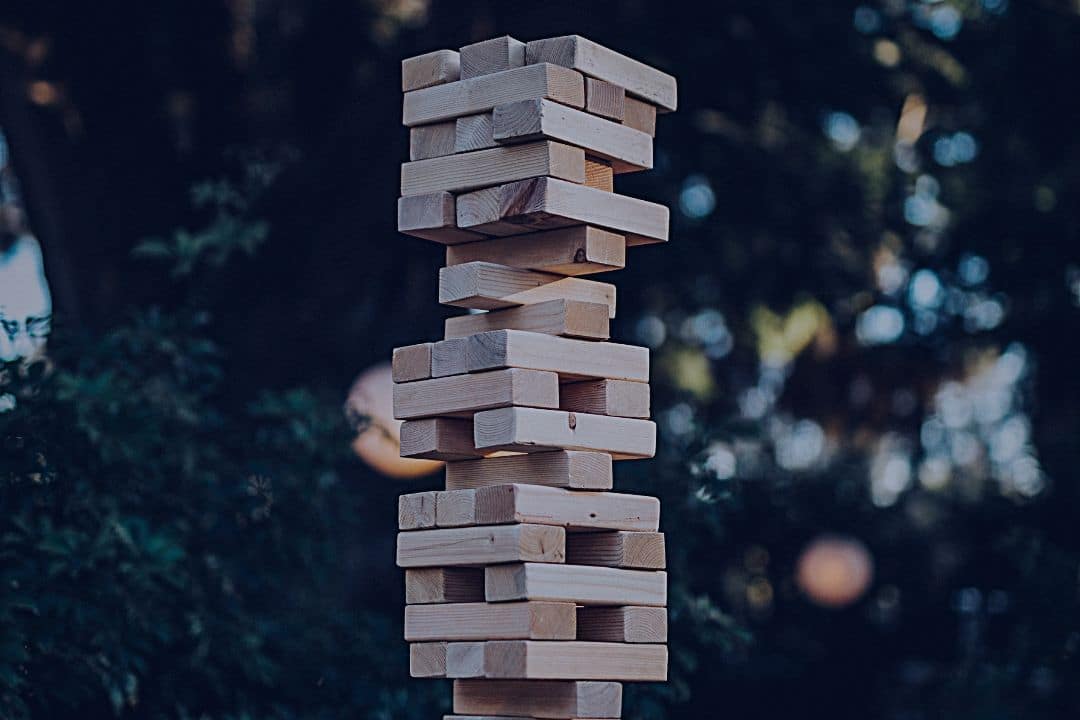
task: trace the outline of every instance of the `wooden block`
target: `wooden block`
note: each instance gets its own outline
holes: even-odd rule
[[[430,418],[426,419],[407,421],[402,424],[400,432],[400,457],[452,461],[483,457],[491,453],[476,450],[473,444],[473,430],[471,420],[458,418]]]
[[[570,35],[529,42],[526,49],[526,62],[531,64],[545,62],[558,64],[624,88],[626,92],[673,112],[677,106],[677,83],[674,77],[577,35]]]
[[[662,569],[666,567],[664,534],[657,532],[606,532],[602,533],[581,533],[568,536],[566,562],[575,565],[589,565],[639,569]]]
[[[410,160],[415,161],[449,155],[455,153],[456,129],[454,120],[441,123],[410,128]]]
[[[448,266],[477,261],[485,261],[511,267],[575,276],[620,269],[625,266],[625,238],[621,235],[586,225],[578,225],[570,227],[509,237],[498,238],[448,247],[446,257]]]
[[[398,232],[447,245],[483,240],[486,236],[477,232],[458,229],[456,223],[455,198],[450,192],[438,192],[433,194],[404,197],[398,199]]]
[[[507,226],[517,226],[521,232],[582,224],[594,225],[625,234],[628,246],[668,241],[669,211],[665,206],[553,178],[543,177],[467,193],[457,197],[457,227],[494,235],[507,235]]]
[[[460,58],[461,78],[466,79],[522,67],[525,60],[525,44],[507,35],[475,43],[460,48]]]
[[[398,530],[412,530],[436,527],[436,493],[432,491],[402,494],[398,499]]]
[[[631,606],[629,607],[583,607],[578,609],[577,622],[577,639],[587,641],[639,643],[667,643],[667,613],[666,608]]]
[[[455,121],[455,130],[454,151],[459,153],[497,147],[499,143],[494,140],[493,133],[494,129],[492,113],[483,113],[459,118]]]
[[[615,719],[621,717],[622,703],[622,686],[615,682],[564,682],[556,681],[522,682],[491,680],[458,680],[453,685],[453,713],[489,716],[505,716],[553,719],[572,718],[594,718]]]
[[[476,525],[475,498],[475,489],[458,489],[447,491],[439,491],[435,493],[435,525],[439,527],[460,527]]]
[[[608,452],[615,459],[632,459],[652,457],[655,453],[655,424],[648,420],[612,417],[582,413],[520,407],[505,407],[500,409],[478,412],[473,416],[474,428],[474,445],[480,450],[505,450],[517,452],[538,452],[559,448],[563,449]]]
[[[525,602],[499,604],[473,603],[426,605],[410,605],[405,607],[404,634],[406,640],[411,642],[443,640],[475,641],[520,639],[573,640],[576,634],[576,616],[574,603]]]
[[[612,161],[614,172],[619,173],[647,169],[653,167],[653,146],[651,137],[630,127],[548,100],[534,99],[495,107],[493,115],[493,139],[498,142],[519,142],[546,138],[560,141],[582,148],[591,155]]]
[[[481,461],[472,460],[448,464],[446,468],[446,485],[447,489],[470,488],[482,488],[514,481],[524,481],[536,485],[566,488],[597,490],[609,490],[612,486],[612,461],[610,455],[603,453],[568,451],[551,452],[488,458]]]
[[[601,303],[607,306],[609,319],[615,317],[615,286],[611,284],[509,267],[487,262],[478,261],[442,268],[439,274],[439,302],[447,305],[490,310],[525,305],[559,299]]]
[[[586,111],[619,122],[623,121],[625,102],[625,89],[613,84],[590,77],[585,77]]]
[[[467,358],[466,353],[467,339],[456,338],[440,341],[433,344],[431,352],[431,377],[444,377],[461,374],[467,372]]]
[[[569,529],[599,529],[641,531],[656,531],[659,525],[660,503],[657,498],[623,493],[589,492],[528,484],[506,484],[475,489],[475,523],[481,525],[491,525],[509,523],[528,523],[563,526]]]
[[[409,647],[410,659],[410,676],[416,678],[446,678],[447,662],[447,643],[443,642],[412,643]]]
[[[475,566],[499,563],[529,561],[541,563],[561,563],[564,557],[565,531],[561,527],[523,524],[517,525],[421,530],[399,533],[397,541],[397,563],[399,567],[412,567]]]
[[[543,600],[557,602],[572,602],[582,605],[634,605],[658,607],[666,606],[666,572],[633,570],[595,566],[586,566],[557,564],[526,563],[485,567],[485,597],[488,602],[499,602],[521,600]],[[399,538],[440,531],[430,530],[399,534]],[[512,525],[499,527],[523,527]]]
[[[646,383],[607,379],[602,379],[565,384],[560,387],[560,409],[569,411],[632,418],[648,418],[650,414],[650,386]]]
[[[460,77],[460,59],[458,51],[448,50],[439,50],[415,57],[404,59],[402,63],[402,92],[409,92],[441,84],[458,81]]]
[[[500,147],[421,160],[401,164],[401,196],[424,195],[442,191],[459,192],[542,176],[550,176],[576,183],[585,183],[585,162],[583,149],[547,140],[520,145]]]
[[[482,568],[460,567],[445,568],[433,567],[409,569],[405,572],[406,603],[413,604],[484,602],[484,576]]]
[[[520,330],[495,330],[470,336],[467,340],[466,353],[466,364],[469,372],[511,367],[557,372],[561,379],[606,378],[647,383],[649,379],[649,348],[615,343],[581,340]]]
[[[394,348],[392,356],[392,378],[394,382],[405,382],[431,378],[431,361],[432,343],[421,343],[404,347]]]
[[[542,63],[408,92],[403,95],[403,124],[409,127],[443,121],[466,115],[471,115],[491,111],[495,106],[534,98],[546,98],[578,108],[584,107],[584,80],[580,74],[566,68],[547,63]]]
[[[596,160],[586,157],[585,166],[585,185],[590,187],[608,192],[613,192],[613,172],[611,163],[600,160]]]
[[[628,96],[625,100],[623,124],[646,134],[650,137],[655,137],[656,131],[656,107],[646,102]]]
[[[542,680],[563,679],[621,680],[626,681],[665,681],[667,677],[667,649],[665,645],[592,642],[575,641],[561,642],[523,640],[485,642],[485,676],[489,678]]]
[[[484,678],[484,642],[452,642],[447,644],[446,667],[446,678]]]
[[[500,329],[515,329],[596,340],[606,340],[609,336],[609,324],[607,305],[559,299],[506,309],[447,318],[443,329],[447,338],[467,337],[474,334]]]
[[[557,374],[511,368],[506,370],[455,376],[395,384],[393,390],[394,416],[398,419],[412,419],[426,417],[462,415],[485,409],[516,405],[520,406],[553,408],[558,407],[558,379]]]

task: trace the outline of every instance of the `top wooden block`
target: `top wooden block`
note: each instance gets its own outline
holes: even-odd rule
[[[526,44],[509,36],[502,36],[479,42],[460,48],[461,79],[467,79],[524,66]]]
[[[646,65],[577,35],[559,37],[529,42],[526,48],[526,60],[527,64],[540,63],[554,63],[624,88],[629,93],[673,112],[677,106],[677,83],[674,77]]]
[[[460,61],[458,52],[450,50],[439,50],[422,55],[402,60],[402,92],[408,92],[436,85],[457,81],[460,77]]]

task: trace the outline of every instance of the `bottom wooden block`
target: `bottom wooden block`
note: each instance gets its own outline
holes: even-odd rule
[[[527,682],[490,680],[459,680],[453,684],[453,711],[457,714],[525,717],[550,719],[591,718],[615,719],[621,717],[622,701],[622,686],[616,682],[537,681]]]
[[[486,678],[648,681],[665,681],[667,677],[667,646],[657,644],[634,644],[606,642],[509,640],[485,642],[484,672]]]

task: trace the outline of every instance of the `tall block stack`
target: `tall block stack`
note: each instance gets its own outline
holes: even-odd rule
[[[524,43],[507,36],[403,60],[404,122],[410,132],[410,161],[402,165],[398,231],[446,246],[446,265],[439,273],[439,302],[474,312],[446,319],[444,338],[393,350],[394,412],[401,421],[401,455],[446,461],[445,489],[401,496],[396,563],[406,571],[405,631],[413,677],[453,678],[453,717],[620,718],[623,681],[664,681],[667,674],[665,549],[657,498],[613,491],[613,461],[653,457],[656,427],[650,420],[648,349],[609,342],[609,320],[615,316],[616,287],[585,277],[624,267],[627,247],[668,240],[668,208],[613,192],[613,176],[652,168],[656,114],[676,109],[675,78],[581,37],[568,36]]]

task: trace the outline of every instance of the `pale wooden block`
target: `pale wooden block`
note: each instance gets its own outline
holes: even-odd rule
[[[410,676],[416,678],[445,678],[447,670],[447,643],[443,642],[412,643],[409,647],[410,661]]]
[[[474,427],[474,445],[480,450],[504,450],[516,452],[538,452],[559,448],[563,449],[608,452],[615,459],[634,459],[652,457],[655,453],[655,424],[647,420],[613,417],[553,410],[519,407],[505,407],[500,409],[477,412],[473,417]]]
[[[466,115],[471,115],[491,111],[495,106],[533,98],[546,98],[578,108],[584,107],[584,81],[581,74],[557,65],[542,63],[408,92],[403,95],[403,124],[409,127],[443,121]]]
[[[485,676],[489,678],[544,680],[557,679],[578,679],[640,681],[665,681],[667,677],[667,646],[655,644],[636,644],[574,641],[560,642],[525,640],[485,642]]]
[[[431,352],[431,377],[444,377],[461,374],[467,372],[467,358],[466,353],[467,339],[456,338],[440,341],[433,344]]]
[[[645,347],[575,339],[521,330],[495,330],[470,336],[467,340],[466,363],[469,373],[511,367],[557,372],[563,381],[587,378],[606,378],[647,383],[649,379],[649,350]]]
[[[609,321],[607,305],[559,299],[506,309],[447,318],[444,325],[444,333],[447,338],[458,338],[499,329],[515,329],[596,340],[606,340],[609,336]]]
[[[484,576],[482,568],[464,567],[442,568],[438,567],[408,569],[405,573],[406,604],[453,603],[484,602]]]
[[[666,568],[665,534],[657,532],[602,532],[604,533],[573,534],[567,538],[567,563],[575,565],[591,565],[623,568],[656,570]]]
[[[392,378],[394,382],[405,382],[431,378],[431,361],[432,343],[421,343],[404,347],[394,348],[392,356]]]
[[[559,563],[564,560],[565,530],[560,527],[522,524],[518,525],[421,530],[399,533],[397,540],[397,563],[399,567],[477,566],[490,564],[528,561],[542,563]]]
[[[506,484],[475,489],[475,524],[490,525],[508,523],[529,523],[561,526],[576,530],[597,530],[655,531],[659,526],[660,502],[654,497],[622,493],[590,492],[529,484]]]
[[[595,490],[609,490],[613,485],[612,461],[610,455],[603,453],[568,451],[553,452],[488,458],[481,461],[471,460],[448,464],[446,468],[446,487],[451,490],[462,488],[482,488],[514,481],[526,481],[532,484],[556,487]]]
[[[553,63],[574,69],[584,74],[624,88],[626,92],[673,112],[677,106],[677,83],[674,77],[577,35],[559,37],[527,42],[526,63]]]
[[[459,118],[455,121],[455,129],[454,152],[460,153],[496,147],[500,144],[495,141],[493,136],[494,128],[492,113],[483,113]]]
[[[398,530],[412,530],[436,527],[436,493],[432,491],[427,491],[400,495],[398,499]]]
[[[577,610],[577,639],[587,641],[639,643],[667,643],[667,613],[665,608],[630,606],[628,607],[582,607]]]
[[[616,719],[622,715],[622,685],[616,682],[588,682],[544,681],[530,682],[487,680],[457,680],[453,686],[453,712],[459,714],[523,717],[552,719],[569,718],[593,718]]]
[[[460,77],[460,59],[458,51],[448,50],[440,50],[402,60],[402,92],[409,92],[441,84],[458,81]]]
[[[484,656],[484,642],[453,642],[447,643],[446,666],[446,678],[484,678],[483,660]]]
[[[477,241],[486,238],[482,233],[456,228],[455,198],[450,192],[438,192],[425,195],[417,195],[399,198],[398,203],[398,232],[447,245]]]
[[[664,242],[668,239],[669,210],[662,205],[553,178],[541,177],[463,194],[457,197],[457,227],[493,235],[515,234],[507,231],[508,226],[518,226],[518,233],[581,224],[594,225],[625,234],[628,246]]]
[[[588,112],[619,122],[623,121],[625,104],[625,89],[613,84],[590,77],[585,77],[585,83],[586,103],[585,107]]]
[[[578,278],[520,269],[487,262],[477,261],[441,268],[439,274],[439,303],[467,308],[491,310],[562,299],[605,304],[608,308],[609,319],[615,316],[616,291],[614,285]]]
[[[627,97],[625,101],[624,110],[623,125],[640,131],[651,137],[655,137],[656,131],[656,118],[657,112],[655,106],[635,98]]]
[[[454,121],[415,127],[410,129],[410,160],[415,161],[449,155],[455,153],[456,129]]]
[[[405,420],[426,417],[463,415],[485,409],[516,405],[520,406],[552,408],[558,407],[558,376],[554,373],[510,368],[505,370],[447,377],[396,384],[393,388],[393,405],[395,418]]]
[[[546,141],[494,148],[427,159],[401,164],[401,196],[424,195],[442,191],[459,192],[542,176],[549,176],[575,183],[585,183],[585,159],[583,150],[566,144]]]
[[[658,607],[667,606],[666,572],[634,570],[596,566],[532,563],[485,567],[485,598],[489,603],[520,600],[543,600],[557,602],[572,602],[581,605],[634,605]],[[430,530],[399,534],[399,538],[434,532]],[[520,527],[512,525],[496,527]]]
[[[560,409],[575,412],[588,413],[631,418],[648,418],[650,414],[650,386],[644,382],[633,382],[622,380],[601,379],[563,384],[560,388]]]
[[[585,185],[590,187],[608,192],[613,192],[613,171],[611,163],[586,157],[585,166]]]
[[[459,49],[460,56],[461,78],[466,79],[503,71],[524,66],[526,44],[507,35],[495,38],[471,44]]]
[[[405,608],[404,630],[405,640],[411,642],[444,640],[449,641],[473,641],[518,639],[573,640],[576,634],[576,613],[574,603],[524,602],[499,604],[471,603],[428,605],[410,605]]]
[[[612,161],[615,174],[652,168],[653,164],[653,145],[651,137],[630,127],[572,108],[548,100],[533,99],[495,107],[493,114],[493,139],[498,142],[519,142],[546,138],[563,142],[582,148],[591,155]]]
[[[439,491],[435,493],[435,525],[439,527],[459,527],[477,525],[476,518],[476,491],[472,489],[455,489],[457,490]]]
[[[447,247],[446,262],[448,266],[478,261],[486,261],[506,266],[572,276],[579,276],[625,268],[625,236],[587,225],[578,225],[570,227],[509,237],[504,237]]]

